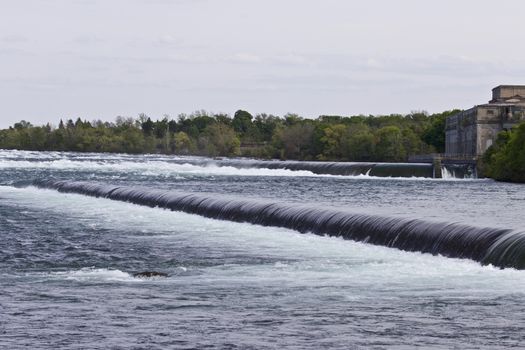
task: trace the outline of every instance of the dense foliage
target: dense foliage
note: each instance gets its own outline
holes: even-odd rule
[[[56,128],[48,124],[44,126],[34,126],[27,122],[21,121],[8,129],[0,130],[0,148],[9,149],[94,152],[192,154],[211,156],[248,156],[252,157],[309,160],[380,161],[404,161],[411,155],[443,151],[444,139],[444,119],[454,111],[431,115],[424,113],[413,113],[408,115],[368,116],[321,116],[316,119],[306,119],[294,114],[288,114],[282,117],[265,114],[253,116],[248,111],[238,110],[232,117],[225,114],[212,114],[201,111],[188,115],[182,114],[173,120],[167,116],[155,121],[145,115],[134,118],[118,117],[115,122],[72,120],[61,121]]]
[[[484,175],[502,181],[520,182],[525,183],[525,123],[521,123],[509,131],[503,131],[499,134],[495,143],[488,149],[483,158],[483,167]]]

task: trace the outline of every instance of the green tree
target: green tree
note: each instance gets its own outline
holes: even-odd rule
[[[357,123],[349,126],[349,136],[346,141],[345,150],[345,154],[347,159],[353,161],[369,161],[373,158],[375,151],[375,138],[370,129],[367,125],[361,123],[357,124]]]
[[[347,127],[343,124],[334,124],[326,127],[323,131],[324,135],[319,139],[323,144],[323,150],[321,159],[330,159],[335,160],[344,158],[345,154],[345,147],[347,143],[348,137],[348,131]]]
[[[491,146],[484,155],[483,159],[485,175],[500,181],[520,182],[525,184],[525,123],[521,123],[510,131],[504,131],[499,134],[494,145]]]
[[[404,148],[401,130],[396,126],[385,126],[376,131],[376,136],[377,140],[375,150],[375,159],[382,161],[392,161],[390,162],[402,161],[406,159],[406,152]]]
[[[181,131],[176,133],[174,137],[175,149],[176,153],[185,154],[187,154],[191,152],[193,148],[193,146],[192,142],[190,138],[185,132]]]
[[[153,132],[154,128],[154,124],[152,120],[148,117],[141,123],[142,132],[143,130],[144,135],[149,136],[151,136]]]
[[[427,144],[433,146],[438,153],[445,153],[445,131],[446,119],[450,116],[456,114],[460,112],[460,110],[453,110],[447,111],[437,114],[430,115],[431,124],[425,128],[420,138]]]
[[[310,147],[312,142],[314,127],[312,124],[301,123],[299,124],[295,124],[289,127],[283,127],[276,129],[274,137],[274,144],[279,151],[281,159],[311,159]]]
[[[253,121],[253,126],[256,131],[254,139],[259,142],[267,142],[271,141],[274,132],[276,128],[282,125],[282,121],[279,117],[269,114],[262,113],[262,114],[257,114]]]
[[[208,155],[217,156],[236,156],[240,154],[240,141],[232,127],[220,123],[216,123],[208,126],[205,131],[204,135],[201,139],[204,143],[202,148],[206,149]]]
[[[237,110],[234,115],[232,122],[232,125],[234,129],[234,131],[239,133],[242,135],[246,134],[251,128],[252,126],[252,121],[253,117],[249,112],[242,110]]]
[[[408,115],[359,116],[321,116],[316,119],[304,119],[296,114],[287,114],[282,117],[260,114],[254,118],[248,111],[238,110],[232,119],[228,114],[213,114],[198,110],[190,115],[180,114],[175,121],[166,116],[160,120],[153,120],[143,113],[136,118],[117,117],[114,123],[98,121],[90,123],[79,118],[61,120],[57,129],[47,126],[41,127],[22,121],[5,130],[0,130],[0,148],[60,150],[77,151],[147,153],[156,152],[210,155],[237,155],[240,148],[244,155],[269,158],[371,161],[404,161],[407,155],[430,152],[432,147],[440,148],[444,141],[444,119],[454,111],[429,116],[425,113],[412,113]],[[237,145],[240,138],[242,145]]]

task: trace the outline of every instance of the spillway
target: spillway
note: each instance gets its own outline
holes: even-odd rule
[[[309,171],[318,175],[334,175],[351,176],[366,175],[378,177],[420,177],[433,178],[433,168],[432,164],[420,163],[392,163],[370,162],[331,162],[309,161],[276,161],[228,159],[210,160],[201,160],[193,159],[184,161],[190,164],[205,166],[212,165],[223,167],[232,167],[244,169],[248,168],[271,169],[280,169],[296,171]]]
[[[427,253],[449,257],[471,259],[486,265],[490,264],[503,268],[508,267],[525,270],[525,233],[510,229],[498,228],[478,227],[455,223],[433,222],[420,219],[411,219],[349,212],[342,210],[310,207],[274,202],[240,199],[211,195],[170,191],[137,187],[111,185],[92,182],[42,180],[32,182],[35,187],[51,189],[66,193],[74,193],[98,197],[195,214],[210,218],[293,229],[303,233],[309,232],[320,235],[336,236],[351,240],[400,249],[406,251]]]
[[[226,167],[231,167],[239,169],[262,169],[300,171],[308,171],[317,175],[328,175],[353,176],[366,175],[376,177],[381,177],[408,178],[412,177],[425,178],[433,178],[437,176],[433,164],[429,163],[398,163],[376,162],[332,162],[310,161],[287,161],[267,160],[233,159],[226,158],[222,159],[181,158],[172,161],[178,163],[182,163],[205,167],[209,166]],[[477,178],[475,166],[467,164],[442,164],[440,173],[444,174],[443,177],[450,178]]]

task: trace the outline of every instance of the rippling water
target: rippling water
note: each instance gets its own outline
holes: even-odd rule
[[[417,346],[425,348],[497,348],[522,346],[525,329],[525,271],[482,266],[475,262],[401,251],[333,238],[302,234],[290,230],[208,219],[197,216],[74,194],[66,194],[26,186],[36,179],[83,180],[259,199],[267,199],[385,215],[517,229],[524,229],[525,192],[522,185],[506,184],[485,180],[390,179],[361,176],[319,176],[306,171],[258,169],[192,165],[191,158],[88,154],[0,151],[0,334],[1,348],[239,348],[403,348]],[[168,278],[134,278],[133,273],[149,270],[165,272]]]

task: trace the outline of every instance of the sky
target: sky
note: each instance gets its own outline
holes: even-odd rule
[[[525,52],[523,24],[524,0],[487,1],[483,0],[367,0],[45,0],[0,0],[0,127],[4,128],[22,119],[38,125],[70,118],[114,120],[116,116],[136,117],[142,112],[155,119],[199,110],[232,114],[240,108],[252,113],[297,114],[311,119],[321,115],[342,115],[408,113],[415,111],[439,112],[455,108],[466,108],[489,101],[492,87],[502,84],[525,84]]]

